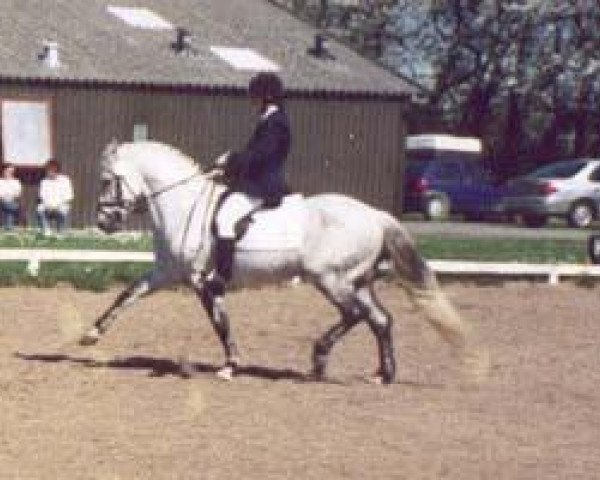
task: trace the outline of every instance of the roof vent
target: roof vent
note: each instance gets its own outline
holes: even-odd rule
[[[195,49],[192,44],[192,38],[191,33],[186,29],[179,26],[176,30],[176,37],[175,41],[171,43],[171,47],[176,54],[185,55],[194,55],[198,52]]]
[[[46,66],[53,69],[60,67],[58,44],[56,41],[52,41],[44,40],[43,45],[42,51],[38,57],[44,64]]]
[[[331,60],[335,60],[335,56],[330,53],[326,47],[327,39],[322,33],[317,33],[314,38],[314,46],[308,49],[308,53],[313,56],[317,58]]]

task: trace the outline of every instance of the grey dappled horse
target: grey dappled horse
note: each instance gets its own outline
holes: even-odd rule
[[[396,370],[392,340],[392,317],[380,304],[374,290],[374,283],[381,274],[381,262],[392,260],[401,284],[429,321],[444,338],[461,352],[469,352],[470,338],[466,325],[439,288],[432,270],[418,253],[412,240],[397,220],[389,214],[342,195],[324,194],[304,198],[306,212],[298,248],[255,252],[241,250],[236,253],[233,282],[239,287],[278,282],[298,276],[311,283],[338,309],[341,318],[315,342],[312,360],[314,377],[321,378],[325,373],[328,355],[334,344],[356,325],[365,320],[376,338],[379,355],[379,368],[373,380],[384,383],[393,382]],[[149,216],[154,240],[155,266],[150,272],[119,295],[114,303],[82,338],[81,344],[95,344],[107,330],[120,310],[130,305],[138,298],[168,284],[183,282],[196,292],[210,319],[224,349],[226,362],[219,375],[230,380],[239,361],[238,353],[222,298],[216,296],[207,285],[213,239],[211,225],[218,198],[226,188],[201,171],[191,159],[172,147],[156,142],[108,144],[102,156],[102,188],[98,204],[98,226],[108,233],[122,229],[127,216],[144,205]]]

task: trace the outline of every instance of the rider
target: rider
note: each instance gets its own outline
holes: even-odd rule
[[[254,210],[263,206],[276,206],[286,192],[283,167],[290,149],[291,137],[289,120],[283,105],[284,89],[282,81],[276,74],[264,72],[258,74],[251,79],[248,90],[250,100],[259,107],[260,116],[252,136],[244,149],[238,152],[228,152],[217,159],[214,166],[223,170],[225,177],[229,179],[230,190],[216,216],[217,239],[216,250],[216,273],[221,285],[231,280],[234,249],[236,238],[236,224]]]

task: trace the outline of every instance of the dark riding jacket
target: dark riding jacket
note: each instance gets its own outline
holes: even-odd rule
[[[281,106],[276,111],[261,118],[244,150],[231,154],[228,160],[227,169],[228,176],[232,179],[232,189],[246,193],[252,196],[262,198],[269,202],[277,202],[286,192],[286,187],[283,167],[290,149],[291,138],[289,118]]]

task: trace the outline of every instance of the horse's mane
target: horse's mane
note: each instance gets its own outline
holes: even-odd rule
[[[113,141],[106,147],[102,156],[102,169],[109,169],[116,160],[120,158],[127,157],[135,158],[140,155],[151,158],[158,155],[166,157],[173,157],[190,167],[195,168],[202,168],[191,156],[184,153],[176,147],[156,141],[129,142],[119,143]]]

